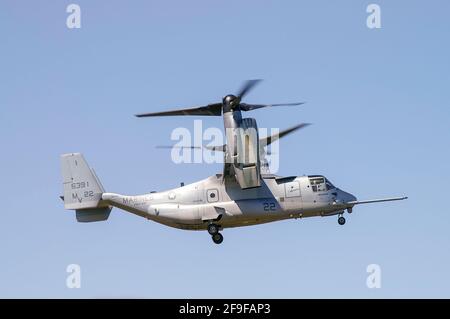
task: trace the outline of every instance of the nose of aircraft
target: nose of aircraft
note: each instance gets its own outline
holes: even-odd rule
[[[338,198],[340,202],[344,203],[353,202],[351,201],[356,201],[357,199],[353,194],[340,190],[338,194]]]

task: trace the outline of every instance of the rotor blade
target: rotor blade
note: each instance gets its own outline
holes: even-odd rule
[[[270,104],[253,104],[241,103],[240,105],[240,109],[243,111],[248,111],[257,109],[262,108],[268,107],[287,106],[295,106],[305,104],[305,102],[298,102],[294,103],[290,103]]]
[[[256,84],[257,84],[263,80],[260,79],[256,79],[252,80],[249,80],[244,83],[239,92],[237,95],[241,100]]]
[[[185,116],[185,115],[192,116],[221,116],[222,112],[222,103],[216,103],[214,104],[210,104],[206,106],[196,107],[167,111],[148,113],[136,114],[135,117],[145,117],[166,116],[180,116],[178,115]]]
[[[210,146],[192,146],[174,145],[157,145],[156,148],[161,149],[174,149],[172,148],[179,149],[201,149],[203,148],[210,151],[214,151],[225,152],[226,145]]]
[[[291,127],[271,136],[265,137],[260,139],[260,143],[263,147],[268,145],[283,137],[292,133],[298,130],[308,126],[312,124],[310,123],[302,123],[295,126]]]
[[[205,146],[204,148],[211,151],[225,152],[226,148],[226,145],[219,145],[217,146]]]
[[[154,147],[160,149],[174,149],[172,148],[179,149],[200,149],[203,147],[199,146],[188,146],[170,145],[158,145]]]
[[[408,198],[409,197],[396,197],[392,198],[387,198],[370,200],[356,201],[352,201],[345,204],[352,205],[352,206],[354,205],[370,203],[383,202],[389,201],[393,201],[404,200]]]

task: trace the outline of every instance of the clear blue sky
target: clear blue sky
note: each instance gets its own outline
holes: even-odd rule
[[[449,184],[450,92],[449,1],[372,1],[381,5],[382,29],[373,30],[366,28],[366,8],[370,1],[76,1],[82,9],[82,29],[66,29],[66,1],[2,1],[0,5],[0,192],[2,196],[0,230],[0,297],[276,297],[450,297],[450,213],[446,192]],[[303,107],[258,110],[251,113],[262,127],[286,127],[303,121],[313,125],[281,141],[281,175],[324,174],[335,184],[363,199],[406,194],[408,201],[357,206],[344,227],[338,225],[335,217],[285,221],[252,227],[224,230],[224,244],[215,246],[206,233],[172,229],[115,209],[107,223],[77,224],[73,212],[65,211],[59,197],[62,191],[59,155],[66,152],[83,152],[109,192],[136,194],[175,187],[182,181],[189,183],[221,171],[221,165],[173,165],[168,150],[155,150],[154,145],[170,143],[170,132],[177,126],[192,127],[193,118],[136,119],[134,113],[214,102],[227,93],[234,93],[244,79],[261,78],[266,80],[248,96],[248,102],[308,101]],[[82,289],[66,289],[66,265],[78,263],[82,270]],[[382,289],[366,288],[366,266],[375,263],[382,267]],[[222,126],[221,118],[205,118],[204,126]]]

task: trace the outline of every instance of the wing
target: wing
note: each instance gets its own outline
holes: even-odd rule
[[[269,166],[266,156],[267,152],[264,148],[277,140],[290,134],[298,130],[311,125],[308,123],[302,123],[291,127],[271,136],[265,137],[259,139],[258,147],[259,157],[259,165],[256,166],[258,170],[257,175],[266,174],[270,173]],[[227,158],[230,159],[229,154],[225,154],[224,159],[223,178],[227,179],[228,178],[234,178],[240,185],[242,187],[244,183],[240,180],[245,176],[238,176],[235,174],[239,173],[239,169],[234,166]],[[204,147],[210,150],[227,152],[227,145],[220,145],[218,146]],[[255,176],[250,175],[250,180],[254,180]]]

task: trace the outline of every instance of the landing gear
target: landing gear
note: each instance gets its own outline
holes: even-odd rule
[[[218,234],[219,230],[219,226],[213,223],[212,223],[208,225],[207,229],[209,234],[213,236],[217,234]]]
[[[212,239],[215,244],[220,244],[223,242],[223,238],[222,234],[219,233],[220,227],[220,226],[212,222],[209,225],[208,223],[207,229],[208,233],[212,236]]]
[[[215,233],[217,234],[212,235],[212,239],[215,244],[221,244],[223,241],[223,236],[219,233]]]
[[[342,216],[341,215],[338,219],[338,224],[340,225],[344,225],[346,221],[344,217]]]

